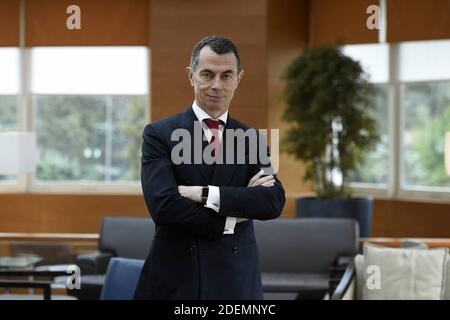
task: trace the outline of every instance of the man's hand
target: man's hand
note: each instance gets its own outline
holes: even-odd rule
[[[197,202],[201,203],[202,201],[202,186],[188,186],[180,185],[179,187],[178,185],[178,190],[181,196],[185,197]]]
[[[271,187],[274,186],[275,180],[272,175],[262,177],[263,173],[264,175],[264,170],[260,170],[256,175],[251,178],[248,184],[248,187],[252,187],[260,185],[267,187]],[[239,223],[249,220],[246,218],[237,218],[237,223]]]
[[[272,175],[270,175],[262,177],[263,173],[264,175],[264,170],[261,170],[251,178],[248,184],[248,187],[252,187],[260,185],[267,187],[271,187],[274,186],[275,180]]]

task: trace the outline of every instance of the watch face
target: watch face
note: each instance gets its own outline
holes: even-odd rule
[[[203,187],[202,192],[202,197],[206,198],[208,197],[208,193],[209,189],[208,187]]]

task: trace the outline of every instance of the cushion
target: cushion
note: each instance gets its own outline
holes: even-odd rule
[[[393,300],[397,299],[406,300],[414,300],[418,299],[429,300],[438,300],[443,297],[444,289],[446,259],[448,254],[448,248],[438,248],[426,250],[422,249],[418,249],[388,248],[366,243],[364,247],[365,270],[370,266],[374,266],[375,270],[379,270],[379,281],[380,287],[370,289],[367,284],[363,286],[363,299],[368,300],[377,300],[384,299]],[[370,277],[373,281],[375,277],[366,272],[366,280]]]
[[[359,255],[356,255],[354,260],[356,275],[356,299],[358,300],[362,299],[363,293],[363,288],[366,281],[365,263],[364,256],[361,254],[357,254]]]
[[[305,290],[327,290],[329,286],[329,274],[298,274],[276,273],[269,273],[263,272],[261,275],[262,280],[263,290],[269,292],[297,292]]]
[[[361,254],[356,255],[354,260],[356,273],[356,299],[361,300],[363,296],[363,288],[367,278],[367,274],[365,272],[365,263],[364,256]],[[450,255],[448,255],[446,265],[446,273],[444,285],[444,289],[443,300],[450,300]]]
[[[276,219],[268,221],[253,220],[259,254],[261,271],[271,273],[312,274],[316,273],[329,274],[329,267],[333,265],[336,259],[341,256],[354,256],[357,252],[358,246],[357,223],[351,219],[335,218],[307,218],[303,219]]]
[[[356,254],[354,261],[356,274],[356,299],[361,300],[363,296],[363,287],[366,282],[367,278],[367,272],[366,274],[364,255],[360,254]],[[428,249],[428,245],[424,243],[416,240],[405,239],[401,241],[400,248],[424,249]],[[448,260],[448,266],[450,269],[450,260]],[[450,295],[450,285],[449,287],[449,297]],[[450,280],[448,277],[446,279]]]
[[[443,299],[446,300],[450,300],[450,254],[448,257],[447,255],[446,272],[446,277],[445,281]]]

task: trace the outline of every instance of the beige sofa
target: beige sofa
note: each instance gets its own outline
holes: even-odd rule
[[[362,300],[364,296],[364,285],[366,285],[366,268],[364,255],[358,254],[347,266],[344,273],[343,273],[335,290],[331,297],[332,300]],[[444,267],[442,279],[441,296],[440,298],[444,300],[450,300],[450,255],[447,256],[444,262]],[[421,248],[415,248],[422,250],[434,250],[432,249],[428,249],[421,246]]]

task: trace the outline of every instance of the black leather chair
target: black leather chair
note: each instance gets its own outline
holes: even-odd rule
[[[151,217],[113,216],[103,217],[103,219],[100,231],[99,246],[99,251],[90,253],[81,254],[77,256],[76,263],[81,268],[81,289],[68,290],[68,294],[72,295],[81,300],[95,300],[100,299],[102,289],[108,264],[112,257],[118,257],[144,260],[149,253],[155,230],[155,226]]]
[[[279,219],[267,221],[254,221],[256,238],[258,245],[261,266],[263,290],[265,299],[323,299],[329,289],[330,269],[341,261],[345,261],[344,257],[353,257],[357,254],[358,246],[358,225],[356,221],[349,219],[313,218],[303,219]]]

